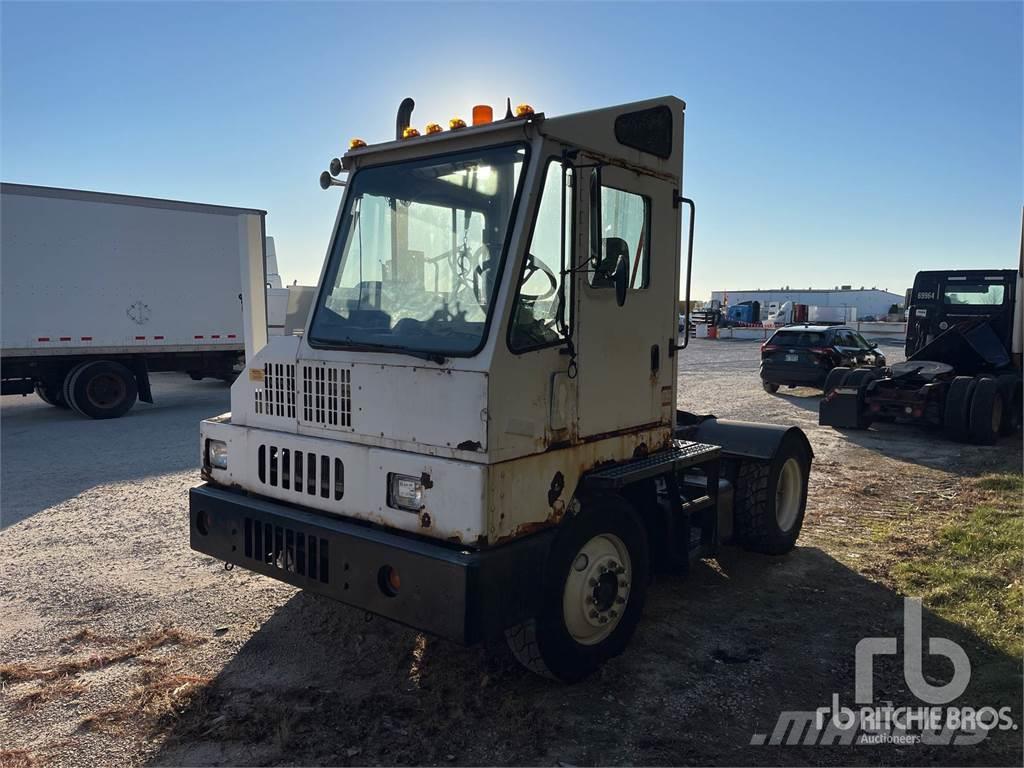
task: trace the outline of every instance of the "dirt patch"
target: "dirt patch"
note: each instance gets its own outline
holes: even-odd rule
[[[60,437],[72,421],[49,424],[48,450],[67,451],[72,472],[47,489],[47,504],[24,509],[0,535],[5,572],[18,574],[0,594],[0,658],[4,659],[0,722],[10,765],[411,764],[469,765],[752,764],[1021,764],[1021,740],[999,733],[972,747],[766,747],[751,744],[754,734],[770,734],[783,710],[810,710],[829,704],[833,692],[852,702],[855,646],[864,637],[900,634],[902,599],[891,576],[893,566],[929,545],[942,523],[979,501],[970,477],[1020,466],[1020,440],[985,449],[948,443],[930,435],[896,429],[846,433],[817,427],[814,393],[797,390],[774,397],[761,391],[756,371],[756,345],[717,348],[696,342],[683,356],[683,406],[725,417],[798,424],[806,430],[816,455],[804,532],[797,550],[780,559],[725,548],[716,559],[696,564],[688,578],[665,576],[652,585],[643,621],[628,651],[579,686],[561,686],[522,671],[503,646],[460,648],[237,569],[230,571],[188,549],[187,488],[199,480],[194,469],[167,473],[166,455],[195,463],[197,413],[159,422],[155,430],[145,409],[113,424],[88,423],[128,437],[105,445],[111,459],[101,475],[89,475],[89,456],[98,446]],[[925,610],[925,636],[950,638],[965,647],[974,671],[963,705],[993,705],[991,680],[1017,680],[1012,716],[1021,724],[1020,664],[963,627]],[[876,696],[912,704],[898,659],[884,657],[876,667]],[[12,498],[32,500],[33,473],[5,476],[5,505],[11,483],[23,483]],[[5,412],[5,450],[32,452],[37,442],[10,430]],[[925,672],[941,681],[949,672],[940,666]],[[140,453],[146,434],[160,443]],[[64,418],[50,408],[38,417]]]

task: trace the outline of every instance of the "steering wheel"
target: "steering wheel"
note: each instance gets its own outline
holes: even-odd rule
[[[556,293],[558,286],[558,280],[553,270],[542,261],[531,253],[527,253],[527,258],[523,273],[521,285],[525,286],[532,278],[536,274],[539,272],[543,273],[548,279],[549,285],[548,289],[542,294],[535,295],[522,292],[519,295],[524,299],[529,300],[534,302],[547,299]]]

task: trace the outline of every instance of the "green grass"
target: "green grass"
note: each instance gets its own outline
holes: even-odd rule
[[[995,647],[1014,658],[1020,658],[1024,651],[1024,512],[1021,505],[1024,492],[1024,476],[1015,473],[984,476],[972,484],[983,493],[984,500],[941,528],[936,539],[930,543],[924,552],[896,565],[892,573],[897,585],[904,593],[921,597],[927,607],[940,616],[967,628]]]

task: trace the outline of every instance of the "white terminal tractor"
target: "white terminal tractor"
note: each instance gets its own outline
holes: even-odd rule
[[[320,179],[324,189],[344,188],[313,307],[301,335],[260,337],[264,307],[262,255],[255,250],[244,264],[247,368],[231,388],[232,412],[201,423],[202,484],[191,491],[190,546],[200,552],[444,638],[465,644],[505,637],[519,661],[540,674],[574,682],[623,650],[639,622],[653,572],[683,569],[728,542],[778,555],[793,548],[803,521],[812,452],[805,435],[795,427],[730,422],[677,410],[677,373],[679,288],[685,278],[687,298],[693,238],[693,202],[682,195],[684,101],[667,97],[550,118],[523,104],[494,120],[490,106],[475,107],[472,120],[427,125],[422,134],[411,127],[412,99],[399,107],[395,140],[372,145],[357,139]]]

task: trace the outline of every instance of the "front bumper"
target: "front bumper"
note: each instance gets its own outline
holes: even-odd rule
[[[464,645],[500,636],[505,629],[537,613],[546,556],[555,531],[549,530],[489,550],[467,550],[383,530],[206,484],[190,490],[190,546],[197,551]],[[380,573],[386,565],[398,570],[402,584],[396,595],[389,595]]]

